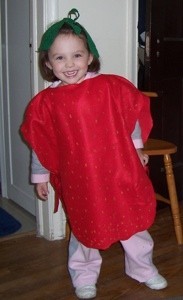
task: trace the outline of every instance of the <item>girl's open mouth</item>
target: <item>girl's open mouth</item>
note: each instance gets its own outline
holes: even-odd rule
[[[76,75],[77,73],[77,71],[67,71],[69,72],[65,72],[64,75],[68,77],[72,77]]]

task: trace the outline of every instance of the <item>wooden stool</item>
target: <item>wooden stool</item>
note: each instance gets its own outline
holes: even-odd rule
[[[167,141],[155,139],[148,139],[144,146],[143,152],[150,156],[161,156],[163,157],[166,175],[166,179],[169,196],[169,200],[156,192],[156,199],[170,205],[174,223],[174,227],[177,240],[178,244],[183,244],[183,233],[181,221],[179,205],[178,201],[174,175],[172,164],[171,155],[177,152],[177,146]],[[146,95],[150,97],[157,97],[159,96],[155,93],[151,92],[142,92]]]

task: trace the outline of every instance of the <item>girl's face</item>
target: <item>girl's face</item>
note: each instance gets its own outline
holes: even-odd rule
[[[49,61],[46,64],[49,69],[51,69],[56,77],[61,80],[61,85],[75,84],[83,81],[87,72],[88,66],[92,61],[93,57],[88,51],[82,39],[75,35],[69,34],[70,35],[59,34],[55,39],[48,52],[48,57]]]

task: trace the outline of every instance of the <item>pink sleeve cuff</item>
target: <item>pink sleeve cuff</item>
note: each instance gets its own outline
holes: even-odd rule
[[[31,174],[31,182],[34,183],[38,183],[49,182],[50,178],[50,174],[48,173],[46,174]]]
[[[142,149],[144,147],[143,143],[141,139],[134,139],[133,142],[135,148],[138,149]]]

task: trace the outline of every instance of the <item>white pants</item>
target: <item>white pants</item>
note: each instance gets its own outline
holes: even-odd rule
[[[143,231],[136,234],[127,240],[123,241],[120,241],[124,249],[125,257],[125,271],[127,275],[135,279],[140,282],[145,282],[149,279],[156,275],[158,272],[152,261],[152,256],[154,243],[150,235],[147,231]],[[86,285],[92,285],[96,284],[99,276],[102,262],[102,259],[99,250],[91,248],[88,248],[83,245],[76,239],[71,232],[71,236],[69,244],[69,251],[68,266],[73,285],[75,287],[80,287]]]

